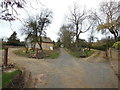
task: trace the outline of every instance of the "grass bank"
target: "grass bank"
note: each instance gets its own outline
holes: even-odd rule
[[[7,87],[11,82],[12,84],[13,78],[13,77],[21,73],[21,71],[19,70],[15,70],[15,71],[4,73],[2,75],[2,86],[3,88]]]
[[[58,58],[60,54],[60,49],[53,49],[55,50],[44,51],[44,52],[46,56],[45,58],[52,59]]]
[[[66,51],[73,56],[79,58],[83,58],[91,56],[95,51],[91,50],[90,51],[86,49],[83,50],[85,51],[72,51],[68,49],[65,48]]]

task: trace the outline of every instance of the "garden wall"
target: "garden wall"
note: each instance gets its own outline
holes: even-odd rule
[[[107,51],[107,56],[113,69],[118,76],[120,77],[120,68],[119,70],[118,66],[120,62],[120,51],[113,48],[109,48]]]
[[[17,69],[18,67],[21,71],[22,69],[22,72],[24,84],[23,88],[35,88],[35,82],[33,78],[32,77],[32,73],[24,68],[23,67],[19,67],[18,65]]]
[[[107,51],[107,55],[110,60],[119,60],[120,52],[120,51],[117,50],[113,48],[109,48]]]
[[[28,71],[24,69],[23,71],[24,81],[24,88],[34,88],[32,87],[31,86],[32,82],[33,84],[31,72]]]

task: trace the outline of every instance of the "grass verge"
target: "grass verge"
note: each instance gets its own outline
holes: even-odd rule
[[[91,56],[95,51],[91,50],[90,51],[86,49],[83,51],[85,52],[81,51],[72,51],[68,49],[65,48],[66,51],[73,56],[79,58],[83,58]]]
[[[0,50],[3,50],[5,48],[0,48]]]
[[[2,76],[2,85],[3,89],[4,87],[8,87],[6,86],[8,85],[13,81],[13,77],[21,73],[21,71],[19,70],[15,70],[15,71],[7,73],[3,73]]]
[[[44,51],[44,52],[46,56],[45,58],[52,59],[58,58],[60,54],[60,50],[58,49],[53,49],[55,50]]]

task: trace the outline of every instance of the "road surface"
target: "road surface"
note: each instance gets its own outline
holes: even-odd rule
[[[101,62],[91,63],[83,60],[81,59],[76,58],[68,54],[64,49],[60,49],[61,53],[59,57],[56,59],[32,59],[15,55],[13,52],[13,51],[18,49],[14,48],[10,48],[9,51],[9,58],[10,62],[14,62],[18,64],[19,64],[20,67],[23,67],[30,71],[32,73],[32,77],[35,77],[35,79],[37,78],[36,84],[35,87],[38,88],[117,88],[118,86],[118,79],[116,75],[114,73],[108,61]]]

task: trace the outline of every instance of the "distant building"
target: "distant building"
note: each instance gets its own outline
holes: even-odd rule
[[[42,46],[43,50],[53,50],[53,44],[52,40],[48,37],[42,37]],[[29,38],[27,41],[27,44],[30,49],[31,47],[32,49],[32,46],[30,42],[31,42]],[[38,43],[36,43],[35,48],[40,48]]]

